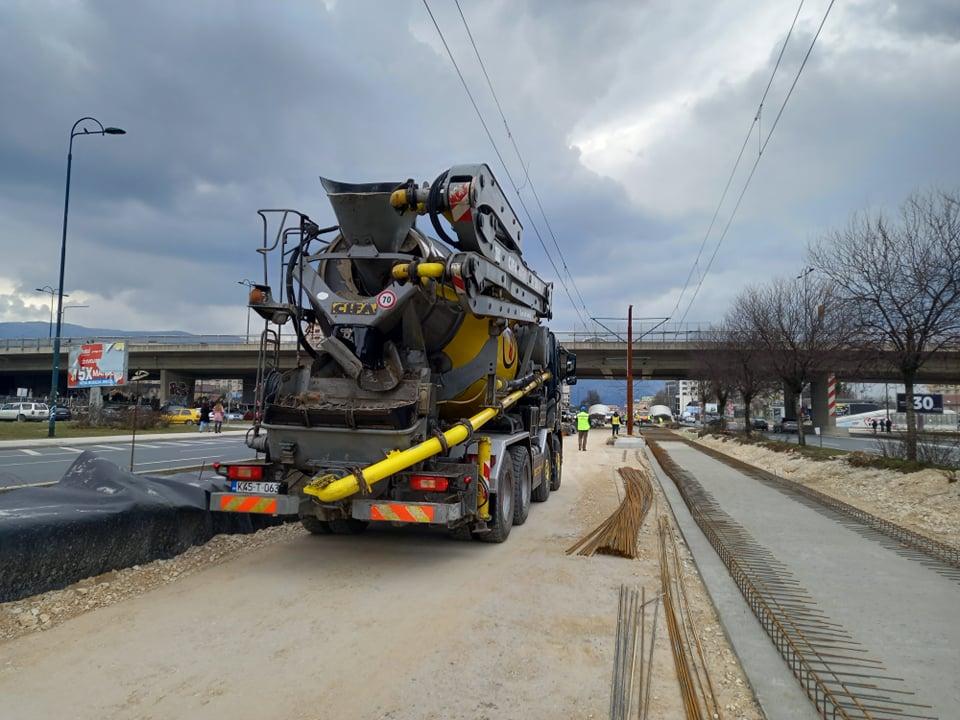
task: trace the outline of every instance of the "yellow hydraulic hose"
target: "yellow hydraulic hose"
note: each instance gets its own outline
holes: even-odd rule
[[[419,278],[442,278],[445,267],[444,263],[436,262],[425,262],[416,265],[416,273]],[[392,275],[394,279],[401,280],[405,280],[409,279],[409,272],[410,264],[403,263],[395,265],[392,269]]]
[[[445,447],[438,438],[433,437],[408,449],[391,453],[388,457],[361,469],[360,474],[367,485],[371,485],[443,452]],[[475,431],[551,378],[550,372],[543,372],[524,387],[506,396],[494,407],[487,408],[443,433],[446,446],[453,447],[466,441],[471,436],[467,424]],[[324,502],[335,502],[351,496],[360,490],[360,484],[356,473],[337,479],[325,475],[316,477],[302,490]]]

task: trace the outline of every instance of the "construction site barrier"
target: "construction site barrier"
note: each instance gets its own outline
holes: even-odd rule
[[[170,558],[221,533],[249,533],[282,522],[270,516],[229,513],[211,513],[208,508],[208,494],[226,489],[220,479],[200,478],[194,473],[168,476],[137,476],[87,451],[76,460],[58,482],[46,487],[21,488],[0,494],[0,603],[67,586],[84,578],[162,558]]]

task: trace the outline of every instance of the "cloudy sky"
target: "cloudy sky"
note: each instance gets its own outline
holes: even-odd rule
[[[94,327],[236,333],[245,325],[245,293],[236,280],[257,276],[258,207],[296,207],[324,223],[332,219],[317,176],[353,181],[431,179],[452,163],[484,161],[503,174],[420,0],[296,2],[63,2],[0,0],[0,320],[46,320],[50,308],[33,287],[56,284],[67,139],[73,120],[88,114],[129,131],[125,137],[79,137],[75,146],[66,290],[89,309],[74,310],[67,319]],[[460,0],[566,261],[593,316],[622,316],[631,302],[640,316],[671,315],[793,18],[797,0],[670,1],[666,0]],[[960,185],[960,5],[954,0],[838,0],[760,164],[742,206],[687,319],[714,320],[743,283],[799,271],[805,243],[863,208],[892,208],[915,188]],[[452,0],[429,1],[515,178],[522,176]],[[782,101],[830,0],[806,0],[763,110],[765,128]],[[526,219],[525,256],[547,279],[556,279]],[[558,285],[555,328],[574,329],[580,319]],[[744,175],[739,174],[719,221],[722,226]],[[753,135],[743,170],[757,157]],[[521,190],[531,210],[536,207],[527,185]],[[555,252],[537,210],[534,220]]]

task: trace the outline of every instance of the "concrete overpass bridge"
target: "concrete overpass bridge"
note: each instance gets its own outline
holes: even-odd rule
[[[245,337],[232,335],[156,336],[96,338],[100,340],[125,340],[129,345],[129,370],[145,370],[160,381],[161,399],[167,400],[173,383],[192,387],[194,381],[205,379],[238,379],[243,381],[245,395],[252,398],[259,348],[259,342],[247,342]],[[705,352],[702,345],[705,329],[698,325],[677,329],[643,330],[633,344],[634,376],[638,379],[695,379],[698,356]],[[52,343],[48,338],[0,340],[0,395],[12,395],[17,387],[29,387],[37,397],[49,394]],[[579,378],[625,379],[627,346],[622,333],[612,332],[560,332],[556,335],[566,347],[577,354]],[[887,358],[880,354],[851,351],[831,369],[839,379],[853,382],[899,382],[899,377]],[[960,384],[960,349],[939,353],[930,360],[917,377],[920,383]],[[83,338],[63,338],[61,350],[61,387],[66,387],[66,371],[69,350],[87,340]],[[281,342],[281,366],[294,367],[298,356],[296,343],[291,340]],[[824,377],[813,382],[814,414],[826,406],[826,386]]]

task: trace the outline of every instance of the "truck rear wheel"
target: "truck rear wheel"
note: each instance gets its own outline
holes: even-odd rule
[[[551,490],[555,491],[560,489],[561,484],[562,462],[562,445],[558,448],[550,450],[551,476]]]
[[[532,477],[530,456],[526,448],[521,446],[515,446],[509,450],[514,472],[514,507],[513,524],[519,526],[525,522],[529,514],[532,491]]]
[[[548,500],[551,492],[552,476],[552,450],[548,449],[546,455],[541,458],[542,462],[542,476],[540,484],[533,490],[532,499],[535,502],[544,502]]]
[[[321,520],[314,516],[304,516],[299,519],[303,527],[312,534],[317,535],[331,534],[331,530],[329,522]]]
[[[489,531],[475,534],[477,540],[489,543],[503,543],[509,535],[513,524],[514,512],[513,508],[514,502],[514,479],[513,466],[511,462],[505,462],[502,470],[497,495],[491,497],[491,518],[488,522]]]
[[[334,534],[349,535],[363,533],[367,528],[369,522],[352,518],[345,519],[329,520],[330,531]]]

